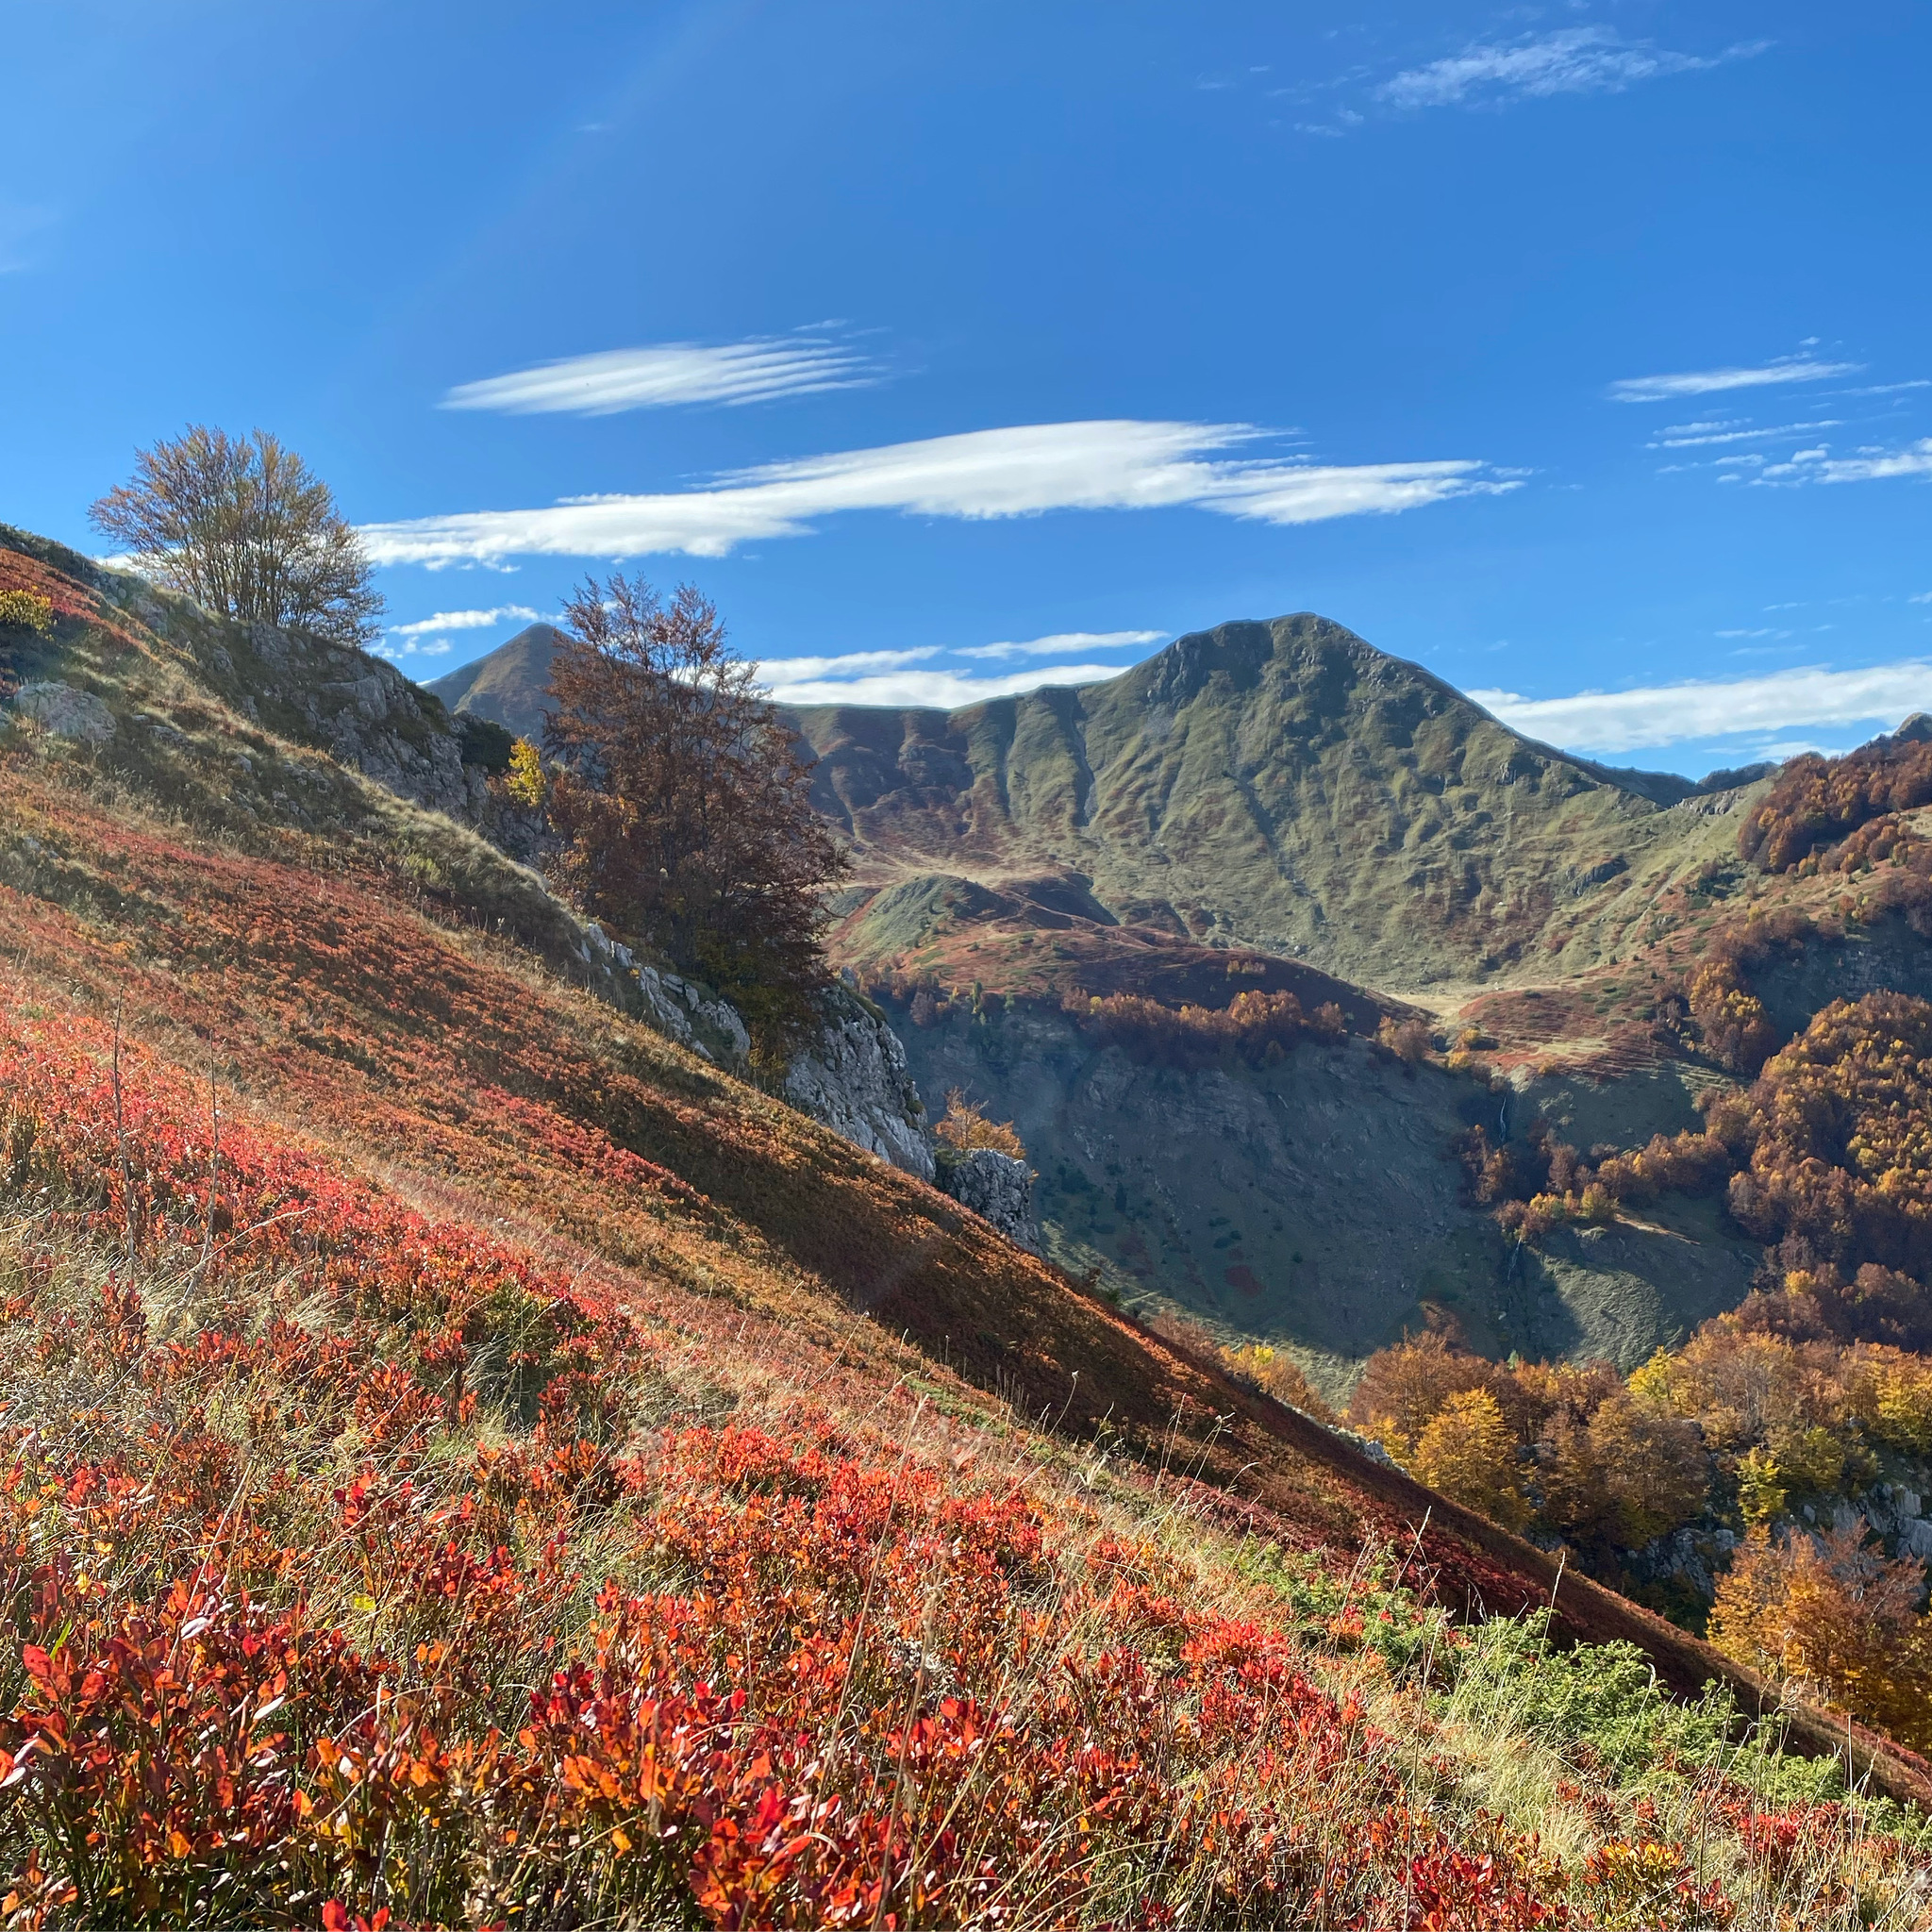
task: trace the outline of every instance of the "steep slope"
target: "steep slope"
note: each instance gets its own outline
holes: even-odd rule
[[[539,623],[530,625],[486,656],[424,686],[454,713],[476,715],[509,730],[516,735],[540,740],[551,663],[562,635],[551,625]]]
[[[1383,654],[1341,626],[1307,614],[1190,635],[1118,678],[1075,690],[1047,690],[952,713],[800,709],[794,722],[819,758],[815,801],[847,834],[895,941],[904,938],[903,887],[925,874],[948,875],[1112,923],[1295,957],[1347,978],[1393,989],[1576,967],[1614,953],[1641,917],[1656,882],[1722,844],[1685,780],[1608,771],[1523,740],[1432,675]],[[849,918],[841,943],[855,959],[886,954],[861,912]]]
[[[1050,1256],[1077,1275],[1090,1276],[1144,1312],[1176,1308],[1229,1339],[1251,1337],[1287,1350],[1331,1397],[1342,1400],[1363,1357],[1446,1316],[1476,1349],[1499,1357],[1607,1358],[1628,1371],[1746,1295],[1759,1255],[1756,1242],[1720,1225],[1708,1204],[1667,1202],[1638,1224],[1554,1235],[1534,1251],[1517,1246],[1472,1198],[1455,1152],[1458,1137],[1479,1123],[1495,1136],[1500,1116],[1520,1127],[1541,1109],[1573,1139],[1571,1089],[1553,1079],[1521,1101],[1428,1062],[1414,1068],[1358,1035],[1258,1060],[1224,1053],[1178,1066],[1040,1000],[954,1006],[926,1017],[880,988],[923,1091],[938,1100],[955,1089],[1017,1126],[1039,1175],[1034,1205]]]
[[[218,1070],[222,1081],[353,1154],[464,1191],[625,1266],[669,1267],[831,1334],[841,1307],[863,1309],[1029,1407],[1154,1442],[1173,1425],[1177,1400],[1203,1419],[1205,1471],[1240,1467],[1239,1441],[1213,1448],[1216,1387],[1166,1349],[1150,1350],[1134,1324],[926,1189],[568,984],[593,979],[556,906],[482,841],[231,718],[205,687],[211,749],[150,740],[101,746],[14,727],[0,804],[0,948],[18,980],[86,1012],[121,1012],[158,1051]],[[154,687],[178,704],[190,665],[92,586],[0,553],[12,576],[56,594],[62,618],[46,654],[72,678],[85,663],[115,709]],[[1361,1502],[1289,1455],[1278,1494],[1300,1519],[1343,1530]],[[277,823],[273,799],[307,774],[369,810],[310,808],[312,826]],[[677,1178],[670,1182],[609,1191],[640,1157]],[[698,1191],[690,1212],[664,1209],[682,1186]],[[237,801],[235,765],[244,756],[253,790]],[[248,753],[212,754],[222,737]]]
[[[1153,1731],[1064,1748],[1170,1754],[1180,1737],[1242,1740],[1201,1764],[1265,1834],[1285,1793],[1336,1788],[1334,1878],[1370,1869],[1403,1896],[1417,1833],[1445,1857],[1460,1809],[1391,1826],[1391,1806],[1435,1803],[1340,1705],[1284,1696],[1285,1565],[1322,1552],[1346,1577],[1366,1537],[1462,1613],[1556,1607],[1572,1636],[1639,1641],[1671,1687],[1763,1688],[1710,1652],[1415,1485],[1137,1324],[946,1200],[567,983],[575,953],[546,946],[536,895],[479,841],[231,712],[202,680],[203,739],[129,730],[137,695],[178,717],[198,675],[189,658],[88,582],[15,552],[0,576],[56,598],[59,623],[33,668],[95,698],[117,721],[101,742],[15,724],[0,743],[0,986],[7,1301],[11,1549],[38,1515],[9,1687],[49,1751],[99,1722],[103,1790],[146,1791],[157,1754],[215,1732],[146,1731],[69,1657],[128,1673],[168,1644],[182,1696],[218,1699],[250,1770],[239,1785],[196,1757],[164,1760],[171,1807],[159,1824],[75,1793],[163,1911],[222,1872],[241,1923],[310,1923],[327,1896],[430,1920],[561,1898],[542,1886],[673,1886],[669,1896],[722,1924],[803,1883],[890,1885],[872,1824],[795,1834],[805,1758],[856,1686],[875,1703],[839,1757],[898,1782],[880,1818],[949,1816],[949,1774],[990,1723],[1016,1779],[1061,1747],[1008,1678],[1007,1642],[1056,1646],[1025,1668],[1110,1688],[1065,1705],[1071,1727],[1146,1707]],[[681,1758],[674,1788],[638,1783],[637,1701],[710,1727],[695,1673],[749,1699],[744,1757]],[[1326,1882],[1328,1851],[1297,1838],[1299,1865],[1233,1864],[1242,1922],[1279,1923],[1261,1884]],[[1277,1707],[1337,1751],[1326,1771],[1283,1738],[1277,1788],[1251,1747]],[[273,1668],[299,1624],[306,1730],[272,1734]],[[1919,1767],[1854,1736],[1854,1757],[1903,1796],[1926,1791]],[[1407,1729],[1429,1707],[1427,1675],[1374,1690]],[[29,1903],[78,1879],[34,1863],[16,1877]],[[1060,1804],[1058,1785],[1012,1785],[1016,1817]],[[1793,1736],[1828,1754],[1847,1734],[1799,1713]],[[1396,1848],[1394,1868],[1360,1863],[1371,1817]],[[1134,1826],[1092,1851],[1137,1874]],[[950,1563],[962,1628],[926,1587]],[[1029,1857],[974,1834],[997,1876]],[[1201,1823],[1175,1796],[1158,1840]],[[1376,1780],[1357,1813],[1342,1766]],[[874,1817],[862,1777],[840,1816]],[[1110,1817],[1087,1786],[1068,1819]]]

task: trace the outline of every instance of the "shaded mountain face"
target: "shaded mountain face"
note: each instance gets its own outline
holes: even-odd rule
[[[1045,690],[951,712],[812,707],[789,715],[818,758],[814,800],[851,840],[865,900],[848,896],[836,950],[854,963],[880,963],[917,950],[919,883],[938,874],[1084,921],[1296,958],[1347,977],[1399,988],[1518,973],[1581,925],[1604,947],[1649,904],[1642,881],[1701,841],[1694,786],[1669,775],[1613,772],[1521,738],[1442,681],[1318,616],[1305,614],[1191,634],[1115,680],[1078,689]]]
[[[541,738],[552,661],[564,638],[554,626],[541,623],[528,625],[486,657],[431,682],[425,687],[455,713],[476,715],[523,737]]]

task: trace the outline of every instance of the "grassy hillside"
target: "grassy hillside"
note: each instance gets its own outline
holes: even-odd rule
[[[1735,1698],[1755,1710],[1764,1687],[1700,1646],[1140,1325],[932,1191],[672,1046],[594,995],[567,915],[483,841],[236,710],[141,605],[82,569],[8,548],[0,582],[56,601],[52,639],[0,638],[8,664],[95,697],[115,728],[96,742],[14,724],[0,739],[0,1303],[8,1407],[0,1424],[9,1636],[0,1643],[0,1830],[21,1923],[352,1924],[383,1908],[420,1924],[1263,1924],[1529,1925],[1908,1923],[1924,1893],[1914,1816],[1842,1797],[1831,1752],[1902,1799],[1932,1794],[1917,1761],[1800,1711],[1740,1747]],[[1530,1624],[1457,1636],[1440,1614],[1528,1616],[1554,1601],[1561,1636],[1638,1647],[1551,1660]]]
[[[1109,682],[992,702],[956,713],[802,709],[795,720],[820,758],[815,800],[853,839],[860,883],[875,888],[898,936],[904,895],[884,896],[926,874],[952,875],[1108,924],[1134,925],[1301,958],[1336,974],[1387,989],[1565,969],[1617,952],[1665,876],[1723,845],[1723,832],[1699,811],[1672,807],[1692,790],[1681,780],[1609,772],[1523,740],[1429,673],[1387,656],[1330,621],[1304,615],[1195,633]],[[855,957],[882,951],[858,918],[841,937]]]

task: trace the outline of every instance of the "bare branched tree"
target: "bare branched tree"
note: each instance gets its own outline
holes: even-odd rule
[[[651,940],[684,969],[696,971],[776,1024],[799,1015],[802,991],[823,977],[821,892],[846,872],[847,858],[809,803],[809,767],[756,681],[756,665],[733,652],[714,605],[688,584],[666,602],[646,583],[617,575],[606,586],[589,579],[565,608],[568,639],[553,662],[545,743],[556,761],[547,785],[551,820],[568,841],[559,872],[581,904],[623,931]]]
[[[339,514],[330,490],[274,437],[258,429],[247,440],[195,425],[180,437],[138,453],[135,477],[94,503],[89,514],[96,528],[125,546],[138,569],[223,616],[298,628],[339,644],[366,644],[379,635],[383,600],[371,584],[371,568],[354,529]]]

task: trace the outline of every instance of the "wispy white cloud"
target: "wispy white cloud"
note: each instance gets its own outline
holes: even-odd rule
[[[1687,432],[1705,425],[1681,425],[1682,432],[1668,430],[1645,446],[1652,449],[1671,449],[1725,444],[1814,432],[1818,430],[1841,425],[1842,419],[1822,419],[1759,428],[1711,427],[1709,433],[1692,434]]]
[[[761,660],[758,667],[760,682],[791,688],[823,679],[888,672],[930,659],[941,652],[938,645],[913,648],[874,650],[834,655]]]
[[[638,409],[710,403],[741,405],[786,396],[868,386],[885,379],[879,365],[845,341],[805,335],[757,339],[722,345],[677,342],[607,351],[553,361],[451,389],[441,407],[517,414],[554,413],[598,416]]]
[[[508,619],[518,619],[527,623],[540,621],[540,613],[529,608],[512,605],[486,609],[468,609],[437,613],[427,619],[389,626],[391,636],[422,637],[441,632],[488,627]]]
[[[778,662],[761,666],[775,702],[794,706],[851,705],[950,709],[1049,686],[1080,686],[1123,675],[1123,666],[1085,664],[1032,668],[987,676],[976,676],[945,670],[909,671],[841,680],[804,678],[785,682],[773,675],[786,668]]]
[[[401,641],[380,641],[369,647],[374,655],[392,659],[399,659],[410,657],[440,657],[450,653],[453,644],[447,637],[424,642],[412,638]]]
[[[1712,56],[1697,56],[1660,48],[1650,42],[1625,41],[1612,28],[1588,25],[1501,42],[1473,44],[1459,53],[1399,73],[1374,90],[1379,98],[1395,108],[1426,108],[1497,101],[1513,96],[1544,97],[1566,93],[1616,92],[1645,80],[1710,68],[1764,52],[1771,43],[1763,41],[1736,43]]]
[[[1050,635],[1024,641],[1002,641],[962,648],[956,655],[974,659],[1008,659],[1015,658],[1055,658],[1074,656],[1080,653],[1145,646],[1161,641],[1168,634],[1153,630],[1124,630],[1106,633],[1074,632]]]
[[[1772,627],[1734,628],[1718,630],[1715,634],[1718,638],[1727,640],[1774,638],[1782,639],[1790,638],[1792,634],[1789,629],[1779,629]]]
[[[1832,458],[1825,444],[1795,453],[1787,462],[1763,465],[1749,480],[1754,484],[1787,487],[1815,483],[1830,484],[1905,477],[1932,477],[1932,438],[1925,438],[1892,452],[1870,446],[1844,458]]]
[[[949,709],[1045,687],[1087,684],[1121,675],[1127,666],[1094,662],[1056,663],[1035,662],[1023,668],[984,675],[951,668],[910,669],[941,655],[941,646],[765,660],[759,666],[759,678],[778,703],[801,706],[839,705],[905,707]],[[1107,633],[1077,632],[966,648],[948,654],[974,659],[1019,658],[1044,659],[1094,652],[1143,647],[1166,638],[1166,632],[1131,630]]]
[[[1628,403],[1654,402],[1757,387],[1814,381],[1857,372],[1863,364],[1827,361],[1796,355],[1759,365],[1722,367],[1701,371],[1621,379],[1610,384],[1607,392],[1611,400]]]
[[[1908,597],[1907,602],[1914,604],[1932,604],[1932,591],[1923,593],[1915,594]]]
[[[866,509],[969,520],[1009,518],[1062,509],[1143,509],[1187,506],[1244,519],[1288,525],[1363,513],[1391,513],[1478,493],[1500,494],[1519,486],[1469,458],[1347,465],[1228,456],[1267,434],[1252,425],[1114,420],[991,429],[764,465],[690,491],[568,499],[548,508],[464,513],[364,526],[360,534],[375,563],[442,565],[537,554],[615,558],[671,552],[720,558],[745,541],[807,534],[814,516]]]
[[[1686,741],[1798,728],[1861,724],[1890,724],[1915,710],[1932,709],[1932,661],[1915,659],[1847,672],[1811,666],[1740,679],[1694,681],[1613,692],[1589,691],[1567,697],[1531,700],[1503,690],[1474,691],[1469,694],[1513,728],[1543,741],[1588,752],[1624,753]]]

